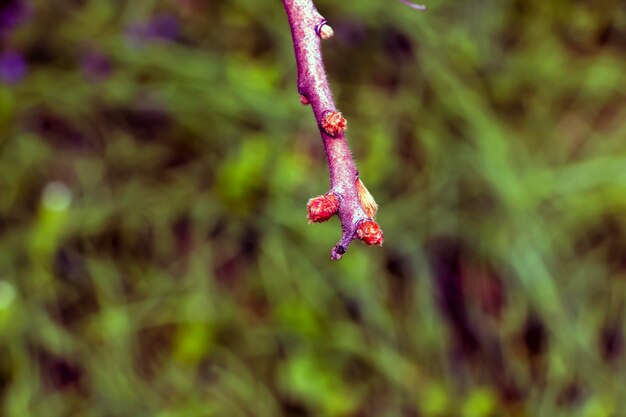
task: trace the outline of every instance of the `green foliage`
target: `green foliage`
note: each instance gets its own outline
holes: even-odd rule
[[[386,235],[382,249],[354,243],[342,261],[332,264],[328,253],[339,237],[338,221],[309,227],[305,217],[306,200],[328,189],[326,161],[311,110],[298,104],[294,55],[286,17],[279,1],[37,1],[26,21],[4,37],[4,46],[24,55],[28,70],[22,80],[0,84],[0,363],[2,416],[121,416],[389,416],[566,416],[617,417],[625,410],[624,347],[626,163],[624,74],[626,15],[620,2],[553,1],[479,2],[434,1],[420,14],[393,0],[316,1],[335,31],[335,38],[324,43],[325,62],[338,105],[349,121],[348,136],[363,180],[380,204],[379,221]]]

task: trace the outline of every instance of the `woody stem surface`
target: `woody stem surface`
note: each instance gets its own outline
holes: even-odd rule
[[[355,183],[359,176],[345,137],[345,121],[337,110],[326,76],[321,53],[321,38],[325,33],[321,31],[326,21],[315,8],[312,0],[282,0],[288,17],[293,39],[298,75],[297,87],[303,103],[311,106],[320,131],[328,162],[330,177],[330,192],[338,197],[339,205],[337,214],[341,222],[342,232],[341,239],[331,252],[331,259],[340,259],[347,250],[352,240],[356,238],[356,232],[360,223],[369,219],[361,205]],[[333,123],[332,118],[337,115],[341,120],[337,123]]]

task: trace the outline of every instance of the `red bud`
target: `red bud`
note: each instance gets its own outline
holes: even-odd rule
[[[307,205],[308,211],[308,219],[310,223],[315,222],[324,222],[337,213],[339,205],[338,198],[333,194],[327,194],[319,196],[310,199]]]
[[[322,120],[322,127],[330,136],[335,137],[346,130],[347,126],[347,120],[342,116],[340,112],[334,111],[330,111],[325,114]]]
[[[368,245],[382,245],[384,239],[382,231],[376,222],[369,220],[365,220],[360,223],[357,229],[357,237],[361,240]]]

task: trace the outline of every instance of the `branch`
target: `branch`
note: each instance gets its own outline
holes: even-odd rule
[[[416,10],[423,11],[427,10],[426,9],[426,6],[418,4],[412,3],[411,1],[405,0],[400,0],[401,2],[410,7]]]
[[[298,74],[298,90],[301,102],[306,105],[310,104],[319,127],[328,162],[330,174],[330,190],[327,194],[312,198],[308,204],[308,217],[310,222],[322,222],[337,214],[341,222],[342,230],[342,237],[331,253],[331,259],[338,260],[346,252],[351,241],[358,238],[370,245],[382,245],[383,235],[377,223],[373,220],[378,206],[361,181],[344,134],[347,122],[336,108],[328,82],[322,60],[320,40],[332,37],[333,33],[332,29],[316,9],[312,0],[282,0],[289,20],[294,44]]]

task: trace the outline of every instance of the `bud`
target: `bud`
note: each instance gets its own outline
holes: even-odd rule
[[[322,120],[321,125],[324,131],[331,136],[335,137],[346,130],[347,126],[347,120],[343,117],[341,113],[337,111],[329,111],[323,116]]]
[[[305,95],[301,94],[300,95],[300,102],[302,105],[306,105],[310,104],[310,102],[308,98]]]
[[[309,223],[327,221],[331,217],[337,213],[339,205],[339,199],[333,194],[327,194],[319,196],[310,199],[307,204],[308,212],[308,217]]]
[[[360,223],[357,229],[357,237],[361,240],[368,245],[382,245],[384,239],[382,230],[379,227],[377,223],[371,220],[365,220]]]
[[[331,38],[334,34],[332,27],[325,23],[319,28],[318,34],[322,40],[326,40]]]
[[[360,203],[367,216],[371,219],[374,219],[376,215],[378,209],[378,205],[368,190],[364,185],[360,178],[357,178],[356,183],[356,188],[359,200]]]
[[[330,38],[334,35],[334,32],[332,28],[328,25],[326,20],[324,19],[315,27],[315,31],[319,37],[323,40],[326,40]]]

